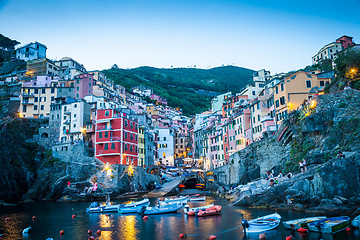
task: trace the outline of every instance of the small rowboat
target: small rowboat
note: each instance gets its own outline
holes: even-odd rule
[[[209,204],[211,205],[201,206],[202,207],[189,208],[188,204],[187,206],[186,204],[184,208],[184,213],[185,213],[190,216],[195,216],[195,212],[202,210],[205,210],[214,206],[214,204]]]
[[[321,220],[326,218],[326,216],[319,216],[315,217],[312,217],[297,219],[287,221],[283,222],[285,228],[290,229],[291,229],[291,225],[293,225],[295,230],[298,230],[300,228],[306,228],[308,227],[307,224],[313,221]]]
[[[99,203],[95,202],[93,202],[85,211],[85,212],[92,213],[104,213],[113,212],[117,212],[120,205],[112,205],[109,203],[105,205],[101,205],[100,207]]]
[[[181,204],[185,205],[189,201],[189,197],[187,196],[182,196],[184,197],[167,198],[162,199],[164,200],[159,199],[159,201],[158,201],[160,205],[167,205],[177,203],[177,204]]]
[[[310,231],[326,233],[332,233],[332,234],[346,229],[348,226],[350,222],[350,218],[346,216],[342,216],[338,217],[333,217],[315,221],[308,223],[308,227]]]
[[[184,206],[182,204],[174,203],[176,204],[171,204],[163,206],[158,205],[154,207],[146,207],[144,212],[143,213],[143,214],[147,215],[160,214],[171,213],[176,212]],[[142,211],[141,209],[138,213],[142,213]],[[144,210],[144,207],[143,208]]]
[[[248,221],[248,227],[246,227],[246,232],[250,233],[254,233],[263,232],[274,229],[275,228],[279,225],[281,218],[281,217],[279,214],[275,213],[273,214],[272,214],[261,217],[254,219]]]
[[[118,209],[118,212],[122,214],[129,213],[136,213],[140,210],[141,210],[143,206],[148,207],[150,203],[149,199],[146,198],[146,199],[136,202],[134,202],[127,204],[120,205]]]
[[[204,201],[206,200],[206,196],[204,195],[205,196],[200,196],[200,194],[194,194],[196,195],[189,196],[189,200],[190,202],[199,201]]]
[[[222,207],[220,205],[216,205],[210,208],[208,208],[204,210],[200,210],[196,212],[195,211],[196,215],[196,216],[201,217],[215,215],[220,214],[221,210]]]
[[[352,222],[351,222],[353,227],[359,228],[360,226],[360,215],[356,217],[355,217]]]

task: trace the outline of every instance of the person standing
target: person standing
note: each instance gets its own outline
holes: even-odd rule
[[[304,171],[304,169],[303,162],[301,161],[299,161],[299,165],[301,173],[305,172]]]
[[[307,172],[307,163],[305,157],[303,160],[303,164],[304,172]]]

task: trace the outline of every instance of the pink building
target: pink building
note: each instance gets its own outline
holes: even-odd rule
[[[91,74],[80,74],[82,75],[77,75],[74,79],[74,85],[75,89],[74,93],[75,95],[75,99],[84,99],[84,97],[89,95],[93,95],[93,88],[94,82],[93,75]]]
[[[165,105],[167,105],[167,99],[159,95],[153,94],[151,94],[150,98],[153,100],[155,100],[159,103]]]
[[[23,83],[22,87],[48,87],[57,85],[61,79],[60,77],[55,76],[36,76],[36,77],[28,82]]]
[[[356,44],[352,41],[353,37],[350,37],[345,35],[341,37],[336,40],[336,42],[341,43],[343,49],[346,49]]]

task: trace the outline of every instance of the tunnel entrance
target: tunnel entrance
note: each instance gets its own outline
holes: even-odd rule
[[[185,189],[195,189],[196,187],[197,182],[198,184],[198,178],[191,178],[187,179],[184,183],[185,187]]]

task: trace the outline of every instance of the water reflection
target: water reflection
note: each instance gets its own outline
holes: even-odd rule
[[[119,219],[118,227],[122,230],[121,231],[123,238],[121,239],[129,240],[133,240],[137,239],[137,236],[138,230],[136,226],[137,225],[137,221],[136,217],[139,217],[136,215],[121,215]]]

